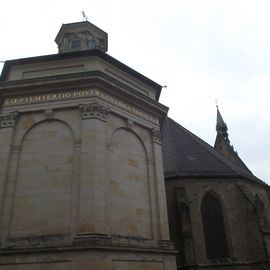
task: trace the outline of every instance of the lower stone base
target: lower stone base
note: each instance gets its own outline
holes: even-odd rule
[[[270,259],[265,259],[263,260],[251,261],[227,263],[221,263],[223,262],[217,263],[213,263],[205,265],[201,264],[202,265],[193,265],[179,266],[178,269],[181,270],[211,270],[260,270],[269,270],[270,268]]]
[[[20,252],[10,252],[0,255],[0,270],[78,270],[88,270],[92,269],[99,270],[144,270],[176,270],[175,254],[164,254],[157,252],[144,252],[136,250],[123,251],[117,250],[96,250],[92,249],[80,250],[67,250],[63,249],[61,250],[50,251]]]

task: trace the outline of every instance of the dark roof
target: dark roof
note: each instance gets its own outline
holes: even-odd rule
[[[238,166],[217,151],[211,146],[180,125],[170,118],[167,118],[162,131],[162,147],[165,178],[188,177],[243,177],[265,185],[265,183],[256,177],[247,169]]]
[[[227,131],[228,129],[226,124],[223,119],[219,110],[217,106],[217,118],[216,129],[217,131],[221,129],[221,130],[225,130]]]
[[[40,63],[48,61],[53,61],[69,59],[75,58],[82,57],[96,56],[104,60],[120,69],[134,77],[143,82],[151,87],[155,88],[157,92],[156,96],[156,100],[159,100],[160,95],[162,87],[158,84],[150,79],[139,73],[133,69],[122,63],[116,59],[98,49],[93,49],[91,50],[86,50],[67,53],[47,55],[34,57],[25,58],[5,61],[0,78],[0,81],[4,81],[6,80],[11,67],[15,65],[22,65],[27,64]]]

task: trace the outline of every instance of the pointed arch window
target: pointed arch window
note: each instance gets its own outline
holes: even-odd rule
[[[227,241],[225,230],[223,214],[221,205],[219,201],[215,196],[208,192],[203,199],[201,205],[201,210],[203,226],[207,255],[208,259],[213,259],[228,258],[229,256]]]

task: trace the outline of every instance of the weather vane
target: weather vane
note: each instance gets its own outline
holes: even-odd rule
[[[82,12],[81,12],[83,16],[83,20],[86,21],[88,20],[88,18],[83,10]]]

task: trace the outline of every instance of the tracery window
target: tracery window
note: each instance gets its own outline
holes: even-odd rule
[[[207,255],[208,259],[217,259],[228,258],[229,256],[228,248],[225,230],[224,221],[222,210],[222,207],[219,201],[215,196],[208,192],[203,199],[201,205],[201,210],[203,226]]]

